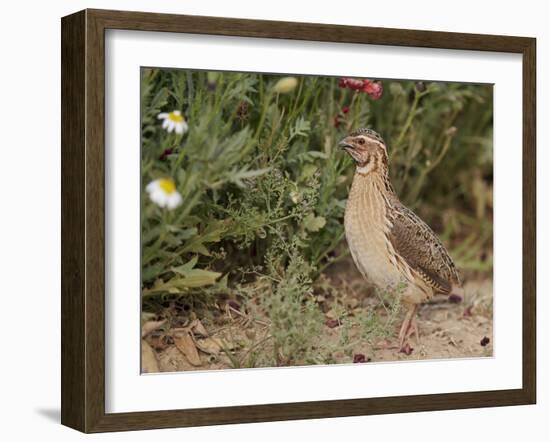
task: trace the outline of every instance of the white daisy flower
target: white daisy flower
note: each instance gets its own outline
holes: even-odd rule
[[[163,208],[174,209],[182,204],[182,196],[176,189],[175,183],[172,179],[166,178],[158,179],[151,182],[146,186],[146,190],[151,200],[159,206]]]
[[[182,135],[188,131],[188,125],[183,116],[179,110],[175,110],[169,113],[160,113],[156,118],[163,120],[162,127],[170,133],[174,131],[178,134]]]

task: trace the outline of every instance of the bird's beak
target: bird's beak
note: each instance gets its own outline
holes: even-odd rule
[[[342,149],[352,148],[353,146],[349,143],[347,142],[347,138],[346,138],[339,142],[338,146]]]

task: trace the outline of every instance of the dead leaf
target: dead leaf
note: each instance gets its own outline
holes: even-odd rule
[[[219,337],[211,338],[215,340],[215,341],[220,347],[224,352],[234,351],[234,350],[238,349],[239,345],[234,336],[231,335],[231,333],[227,334],[228,333],[221,333]]]
[[[166,323],[166,319],[159,321],[149,321],[145,322],[142,326],[142,338],[147,336],[150,333],[155,330],[159,328]]]
[[[353,310],[359,306],[359,302],[357,298],[350,298],[346,303],[349,308]]]
[[[158,362],[161,372],[189,371],[196,370],[196,368],[188,362],[188,361],[176,347],[172,346],[158,354]]]
[[[160,371],[157,359],[155,353],[151,347],[146,341],[142,339],[141,344],[142,369],[142,373],[155,373]]]
[[[145,338],[152,348],[158,351],[161,351],[174,344],[172,336],[169,335],[163,332],[153,331],[145,337]]]
[[[208,337],[209,333],[208,332],[199,319],[195,319],[190,326],[194,333],[202,337]]]
[[[183,331],[174,334],[174,341],[176,346],[192,365],[197,366],[201,365],[202,362],[198,353],[197,348],[189,332],[190,331]]]
[[[195,343],[198,349],[207,354],[218,355],[222,348],[220,344],[216,339],[212,338],[207,338],[205,339],[201,339],[196,341]]]
[[[323,295],[317,295],[315,298],[316,302],[321,303],[322,303],[327,300],[326,299]]]

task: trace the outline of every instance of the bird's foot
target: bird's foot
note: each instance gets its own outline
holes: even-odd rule
[[[379,342],[372,348],[375,350],[393,350],[400,349],[399,345],[396,343],[389,340],[384,340]]]
[[[409,341],[410,337],[414,334],[416,338],[416,342],[419,347],[421,345],[420,338],[416,318],[416,311],[417,307],[415,305],[408,310],[406,314],[400,330],[399,337],[399,352],[409,355],[413,352],[414,348],[410,345]]]

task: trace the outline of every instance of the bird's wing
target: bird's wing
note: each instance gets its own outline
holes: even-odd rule
[[[402,205],[392,212],[392,226],[389,233],[389,238],[394,249],[406,262],[409,266],[419,274],[425,282],[438,292],[449,295],[454,285],[460,285],[459,277],[455,266],[447,251],[439,239],[429,226],[424,222],[409,209]]]

